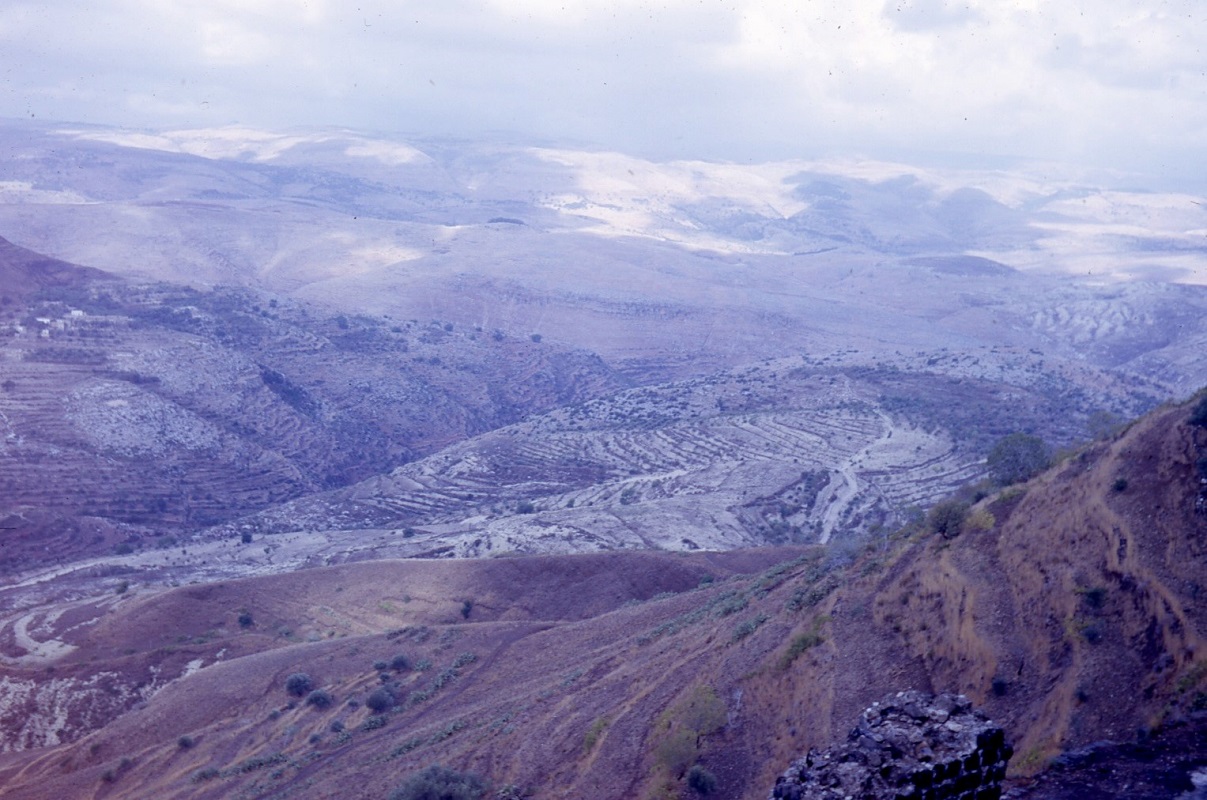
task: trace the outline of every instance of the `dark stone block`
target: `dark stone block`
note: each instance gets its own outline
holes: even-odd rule
[[[864,711],[845,742],[822,751],[811,751],[780,778],[771,796],[777,800],[829,800],[854,796],[867,800],[979,800],[984,797],[1000,800],[1000,781],[1006,765],[997,763],[1002,754],[1011,752],[1005,742],[1003,731],[970,705],[966,698],[956,695],[933,696],[914,691],[898,693]]]

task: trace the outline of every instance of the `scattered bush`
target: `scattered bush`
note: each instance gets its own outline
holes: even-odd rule
[[[180,749],[189,749],[193,747],[195,743],[194,739],[187,735],[183,735],[178,739],[177,743]]]
[[[410,669],[410,663],[408,658],[402,654],[397,654],[392,659],[390,663],[391,668],[400,672]]]
[[[687,773],[687,782],[689,787],[701,795],[708,795],[717,789],[717,780],[714,774],[698,764],[692,766]]]
[[[583,744],[584,748],[584,752],[589,753],[594,749],[599,739],[610,723],[609,719],[601,716],[595,719],[584,736]]]
[[[655,758],[667,771],[671,776],[681,776],[688,767],[698,756],[698,733],[688,728],[679,727],[668,734],[655,748]]]
[[[1117,493],[1123,493],[1128,487],[1128,480],[1124,477],[1120,476],[1115,479],[1112,485],[1112,490]]]
[[[1107,588],[1099,586],[1086,589],[1081,592],[1084,599],[1091,608],[1098,609],[1102,608],[1105,602],[1107,594]]]
[[[432,765],[408,779],[390,795],[390,800],[481,800],[487,792],[487,784],[482,778],[471,773],[464,773],[438,765]]]
[[[325,690],[321,689],[317,689],[309,693],[306,699],[306,703],[318,709],[325,709],[331,706],[334,702],[333,696]]]
[[[464,619],[468,619],[472,611],[474,604],[472,600],[467,599],[462,602],[461,610],[461,614]]]
[[[305,673],[299,672],[288,675],[285,683],[285,687],[288,692],[293,695],[299,697],[305,696],[312,688],[312,681],[309,675]]]
[[[803,653],[823,643],[824,639],[815,626],[813,630],[796,635],[785,652],[781,657],[780,662],[781,669],[787,669]]]
[[[383,687],[375,690],[369,694],[365,701],[365,706],[375,713],[382,713],[388,711],[395,703],[395,699],[393,695],[390,691]]]
[[[385,726],[387,721],[386,716],[373,716],[363,722],[359,729],[366,732],[381,728]]]
[[[992,513],[984,508],[979,508],[971,511],[964,522],[963,528],[971,532],[986,532],[991,531],[996,523],[996,519]]]
[[[383,660],[378,660],[373,663],[373,668],[378,671],[384,671],[388,669],[389,665],[387,661]]]
[[[238,624],[243,628],[248,628],[254,626],[254,620],[252,614],[246,610],[239,613],[237,618]]]
[[[992,691],[995,696],[1004,696],[1008,693],[1009,687],[1009,683],[1004,679],[1000,677],[996,677],[992,680],[991,685]]]

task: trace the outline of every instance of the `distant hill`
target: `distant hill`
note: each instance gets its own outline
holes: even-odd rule
[[[1207,731],[1207,608],[1200,602],[1207,531],[1202,465],[1207,457],[1207,429],[1188,424],[1189,406],[1162,408],[1112,437],[1073,454],[1033,481],[984,498],[972,510],[974,522],[950,540],[916,525],[858,551],[818,548],[685,554],[633,553],[447,561],[369,562],[176,588],[124,583],[121,574],[75,575],[70,583],[7,587],[2,634],[5,746],[27,748],[0,757],[0,782],[7,798],[293,796],[297,797],[385,796],[408,775],[433,762],[482,773],[496,783],[527,787],[532,798],[686,796],[684,770],[696,762],[717,777],[716,798],[761,798],[792,756],[838,737],[866,704],[898,688],[963,692],[1006,728],[1015,748],[1012,779],[1023,783],[1061,753],[1099,741],[1186,742],[1180,731]],[[291,695],[285,685],[296,672],[328,696]]]

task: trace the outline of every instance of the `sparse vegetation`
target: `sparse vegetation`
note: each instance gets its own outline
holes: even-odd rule
[[[655,732],[661,732],[661,737],[655,747],[654,754],[657,762],[673,779],[681,778],[691,765],[695,764],[699,756],[700,739],[723,728],[728,720],[725,704],[711,687],[697,685],[683,700],[662,714],[655,726]]]
[[[744,621],[736,626],[731,636],[731,643],[735,643],[751,635],[763,624],[769,619],[767,615],[760,613],[754,617]]]
[[[969,532],[974,532],[981,533],[991,531],[996,523],[996,518],[987,508],[981,507],[972,509],[965,519],[962,527]]]
[[[468,619],[472,612],[474,605],[474,601],[470,599],[464,599],[462,603],[460,612],[463,619]]]
[[[584,752],[589,752],[593,750],[598,742],[600,737],[610,724],[610,720],[606,717],[601,716],[596,718],[592,723],[584,735],[583,744]]]
[[[825,640],[820,631],[821,626],[829,618],[825,617],[818,617],[813,623],[808,631],[800,633],[793,637],[787,649],[781,656],[779,663],[781,669],[788,669],[800,655],[809,650],[822,644]]]

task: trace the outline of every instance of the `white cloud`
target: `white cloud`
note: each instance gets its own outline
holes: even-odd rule
[[[1194,162],[1207,133],[1207,12],[1190,0],[1145,3],[1129,0],[850,0],[662,0],[364,0],[356,4],[311,0],[105,0],[91,2],[12,3],[0,12],[0,46],[7,55],[0,77],[0,115],[48,117],[136,125],[343,125],[469,135],[497,128],[549,139],[568,137],[664,157],[764,158],[847,151],[894,155],[910,150],[980,152],[1125,164],[1142,169]]]

